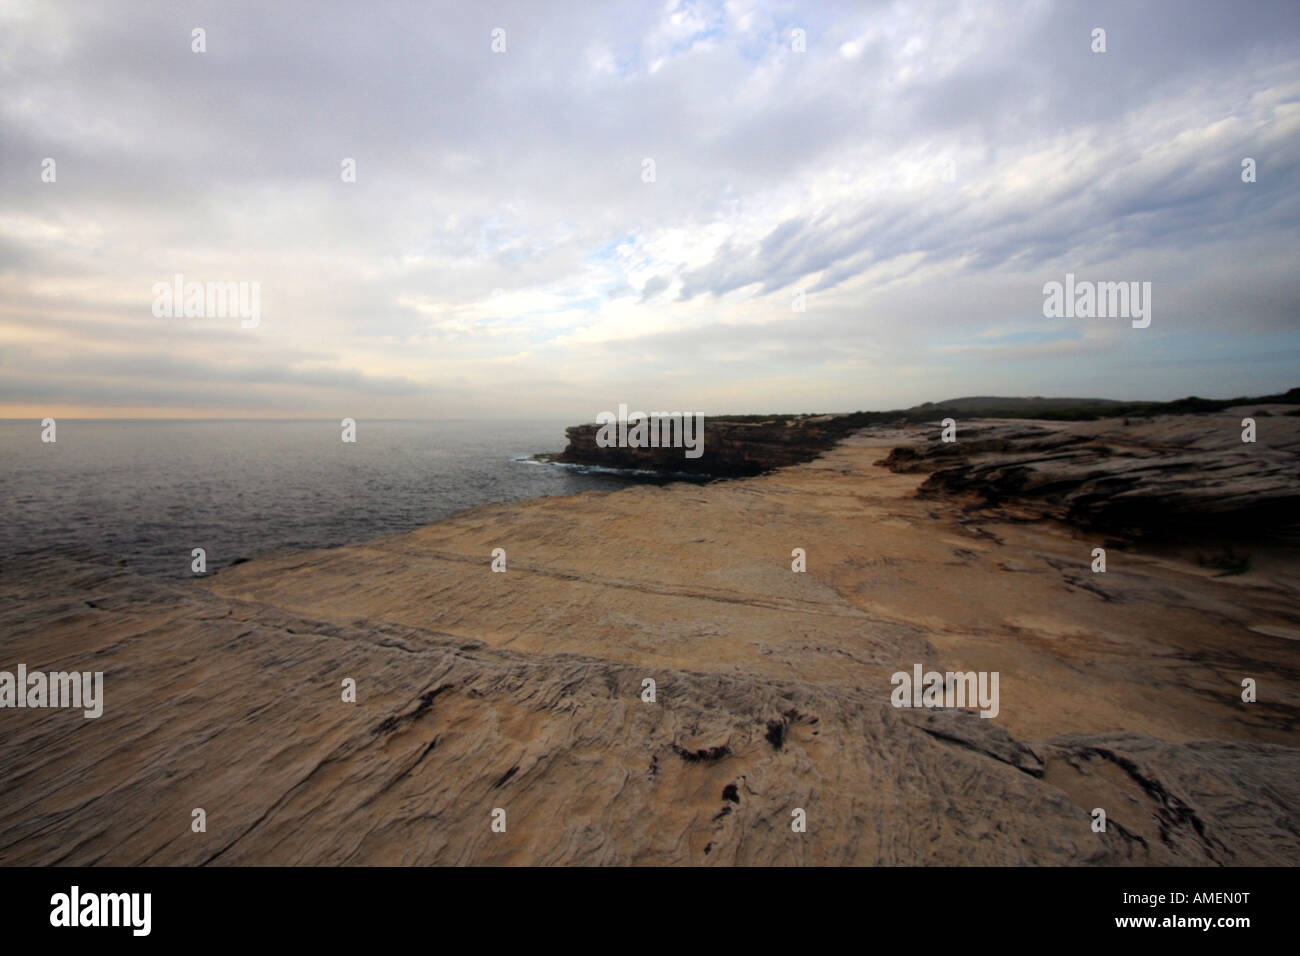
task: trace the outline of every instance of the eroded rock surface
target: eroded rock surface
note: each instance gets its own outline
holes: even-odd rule
[[[1249,406],[1229,413],[1072,423],[976,420],[960,423],[957,442],[943,443],[937,423],[914,444],[898,448],[886,462],[896,470],[930,472],[922,493],[974,492],[991,504],[1016,502],[1077,525],[1133,535],[1192,536],[1212,532],[1239,535],[1257,533],[1300,540],[1300,420],[1287,405],[1256,418],[1256,442],[1242,442],[1242,419],[1259,411]]]
[[[1090,536],[1051,522],[1004,521],[954,498],[916,496],[925,475],[890,472],[877,463],[914,435],[883,432],[857,435],[812,462],[738,482],[639,488],[478,508],[414,532],[332,550],[267,555],[196,581],[151,580],[80,557],[0,562],[1,668],[105,671],[105,713],[96,721],[67,710],[0,710],[0,863],[299,864],[1225,864],[1298,862],[1300,658],[1295,560],[1285,555],[1227,579],[1167,556],[1114,550],[1107,575],[1089,573]],[[1001,675],[1000,715],[892,708],[890,674],[918,664],[939,670],[997,670]],[[1259,681],[1259,702],[1240,701],[1244,675]],[[490,572],[492,548],[507,549],[508,571]],[[807,573],[790,572],[792,548],[806,549]],[[1108,832],[1091,832],[1093,808],[1107,809]],[[192,809],[207,811],[207,833],[191,832]],[[343,679],[357,680],[358,702],[341,702]],[[507,811],[507,833],[490,831],[493,809]],[[807,833],[791,832],[793,810],[806,811]],[[640,699],[646,677],[658,685],[654,704]]]

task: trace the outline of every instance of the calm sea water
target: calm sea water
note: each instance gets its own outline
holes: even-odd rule
[[[0,421],[0,555],[61,548],[119,559],[144,574],[188,577],[191,548],[205,547],[209,571],[270,550],[337,546],[409,530],[467,508],[487,503],[622,487],[633,479],[519,461],[533,453],[562,451],[565,422],[461,422],[359,421],[356,444],[343,443],[338,421],[96,421],[60,419],[55,443],[42,443],[39,421]]]

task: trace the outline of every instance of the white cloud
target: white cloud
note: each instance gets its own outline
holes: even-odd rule
[[[36,15],[32,6],[6,4],[0,39],[0,296],[0,349],[22,350],[23,380],[3,393],[9,408],[56,386],[69,403],[108,401],[124,379],[95,376],[103,354],[150,356],[129,387],[134,404],[154,386],[161,404],[235,363],[247,380],[233,402],[255,402],[264,385],[286,409],[310,415],[329,390],[342,390],[360,414],[405,414],[413,395],[434,412],[583,414],[573,395],[671,381],[681,407],[779,408],[788,393],[837,409],[943,397],[966,382],[979,391],[1051,391],[1067,355],[1086,376],[1114,382],[1118,350],[1104,332],[1062,342],[1000,343],[980,335],[1033,317],[1043,280],[1069,270],[1159,282],[1151,341],[1188,359],[1132,386],[1169,394],[1194,390],[1194,359],[1224,351],[1230,334],[1295,345],[1294,247],[1300,165],[1300,39],[1278,26],[1289,8],[1264,2],[1250,19],[1210,3],[1116,6],[1107,16],[1114,49],[1103,58],[1088,52],[1089,4],[948,3],[680,2],[573,6],[562,16],[535,3],[502,3],[488,15],[468,6],[324,21],[299,2],[227,9],[189,3],[141,4],[112,15],[90,2]],[[179,271],[192,278],[260,281],[265,319],[255,334],[218,320],[156,322],[148,313],[150,285]],[[209,54],[190,53],[187,33],[201,11],[209,22]],[[490,53],[488,28],[508,25],[509,53]],[[1259,183],[1239,182],[1241,156],[1258,158]],[[39,181],[44,156],[58,159],[58,183]],[[357,159],[357,183],[340,181],[342,158]],[[794,27],[807,30],[808,52],[790,51]],[[808,312],[791,313],[792,290],[808,293]],[[641,182],[642,158],[656,159],[657,181]]]

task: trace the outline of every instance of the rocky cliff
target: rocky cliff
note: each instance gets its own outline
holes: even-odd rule
[[[943,443],[938,422],[892,453],[884,463],[894,471],[930,473],[920,492],[922,496],[972,492],[989,505],[1013,507],[1032,515],[1058,518],[1080,527],[1133,536],[1187,537],[1207,535],[1300,538],[1300,420],[1283,407],[1278,414],[1248,406],[1222,413],[1064,423],[974,420],[958,422],[956,441]],[[1255,416],[1256,441],[1242,441],[1242,419]]]
[[[626,469],[717,477],[749,477],[774,469],[812,460],[834,444],[846,432],[832,416],[811,417],[751,422],[705,419],[702,453],[699,458],[688,458],[682,447],[601,447],[597,444],[598,424],[584,424],[566,428],[568,446],[553,461]]]

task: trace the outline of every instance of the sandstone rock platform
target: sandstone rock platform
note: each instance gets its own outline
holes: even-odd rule
[[[1033,513],[1011,514],[963,491],[918,495],[929,474],[880,468],[895,447],[924,447],[924,431],[876,429],[857,434],[813,461],[739,481],[642,487],[478,508],[407,534],[319,552],[268,554],[197,581],[153,580],[77,555],[0,563],[0,626],[7,658],[35,668],[104,670],[106,705],[98,721],[56,710],[0,712],[0,864],[918,864],[1274,864],[1300,863],[1299,630],[1295,553],[1258,551],[1248,571],[1224,577],[1179,555],[1113,545],[1106,575],[1089,571],[1095,533]],[[941,670],[996,670],[1002,675],[1000,715],[890,707],[890,674],[918,663]],[[1259,701],[1241,701],[1241,678],[1257,680]],[[508,571],[489,571],[494,547],[507,549]],[[791,550],[806,549],[807,573],[791,573]],[[342,679],[357,680],[357,703],[340,701]],[[1093,808],[1107,809],[1107,833],[1091,831]],[[506,833],[490,831],[492,809],[507,811]],[[191,832],[191,811],[206,810],[207,832]],[[806,811],[807,833],[791,832],[794,809]],[[644,679],[656,680],[656,702],[641,701]]]

